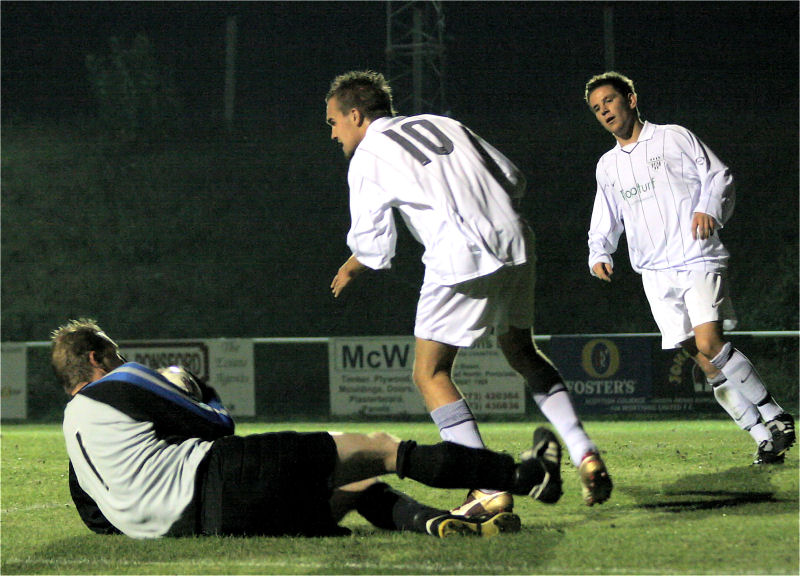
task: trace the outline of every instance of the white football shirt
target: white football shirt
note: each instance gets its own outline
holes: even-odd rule
[[[396,230],[392,208],[399,211],[414,237],[424,245],[425,281],[447,286],[490,274],[505,265],[523,264],[526,260],[522,220],[513,207],[512,199],[524,195],[526,181],[519,169],[497,150],[457,121],[434,115],[382,118],[373,120],[351,159],[348,175],[350,194],[351,226],[347,238],[348,247],[361,263],[372,269],[388,269],[395,254]]]
[[[611,254],[616,250],[622,231],[626,232],[630,261],[634,270],[695,270],[712,272],[726,268],[729,255],[717,232],[732,216],[735,200],[735,187],[729,170],[713,152],[690,131],[678,125],[657,125],[645,122],[637,142],[623,147],[618,144],[600,158],[596,168],[597,189],[589,232],[589,269],[599,262],[614,263]],[[692,238],[691,222],[695,212],[710,214],[717,223],[717,231],[708,239],[696,240]]]

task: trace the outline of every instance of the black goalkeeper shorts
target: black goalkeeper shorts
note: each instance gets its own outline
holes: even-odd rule
[[[241,436],[228,436],[215,440],[199,469],[196,498],[198,532],[205,534],[238,535],[293,535],[318,536],[335,534],[340,530],[332,518],[329,500],[332,493],[332,476],[337,458],[337,450],[332,437],[327,433],[309,433],[281,432]]]

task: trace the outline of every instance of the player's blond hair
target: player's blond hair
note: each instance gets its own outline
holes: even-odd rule
[[[351,71],[338,75],[332,82],[325,98],[327,103],[334,96],[339,104],[340,111],[344,113],[352,109],[357,109],[369,120],[387,116],[395,116],[395,111],[393,105],[391,88],[382,74],[369,70],[364,71]]]
[[[93,319],[83,318],[76,320],[71,320],[58,328],[51,333],[52,347],[51,362],[55,373],[61,382],[65,390],[69,395],[80,384],[90,381],[93,375],[93,367],[89,360],[89,352],[95,352],[95,356],[98,361],[108,356],[115,356],[119,351],[116,343],[108,337]]]

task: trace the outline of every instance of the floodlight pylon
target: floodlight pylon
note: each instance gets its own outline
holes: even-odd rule
[[[399,113],[407,115],[411,114],[430,113],[447,115],[449,111],[445,98],[444,78],[445,62],[445,21],[442,1],[422,0],[405,2],[387,1],[387,41],[386,45],[387,75],[395,96],[395,107]]]

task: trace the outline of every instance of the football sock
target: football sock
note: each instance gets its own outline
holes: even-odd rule
[[[765,422],[771,421],[784,412],[781,406],[776,402],[772,396],[768,394],[761,402],[756,405],[761,415]]]
[[[707,379],[708,384],[712,386],[712,388],[718,385],[725,383],[727,379],[724,374],[720,370],[715,377],[710,378],[706,376],[706,381]]]
[[[748,431],[756,443],[759,444],[764,441],[772,441],[772,436],[771,432],[767,429],[765,425],[759,421],[752,427]]]
[[[371,486],[359,495],[356,505],[356,511],[371,523],[377,527],[388,530],[413,531],[427,533],[426,526],[429,520],[448,514],[448,512],[421,504],[410,497],[393,489],[387,483],[379,482]]]
[[[597,447],[585,432],[572,404],[570,396],[562,382],[551,388],[547,394],[533,394],[533,398],[542,413],[555,428],[567,447],[572,462],[575,466],[579,466],[584,456],[589,452],[597,452]]]
[[[475,419],[465,399],[461,399],[433,410],[430,415],[439,429],[442,440],[474,448],[484,448],[485,444],[483,442]],[[485,493],[493,493],[495,490],[480,490]]]
[[[443,442],[432,445],[418,445],[413,441],[402,441],[398,449],[396,474],[401,478],[408,477],[432,487],[443,488],[471,488],[475,486],[481,486],[494,489],[513,491],[515,487],[515,474],[517,466],[512,456],[484,449],[472,448],[449,442]]]
[[[711,359],[711,363],[723,373],[732,387],[738,390],[749,402],[757,407],[760,414],[767,421],[774,419],[783,412],[782,408],[776,403],[767,390],[757,371],[747,357],[733,347],[731,343],[727,341],[718,355]]]
[[[743,430],[748,431],[755,441],[769,440],[771,437],[765,426],[760,422],[758,412],[753,404],[752,404],[740,393],[727,382],[723,377],[721,382],[716,383],[711,380],[719,380],[716,378],[708,381],[712,384],[715,398],[719,404],[731,417],[738,426]]]
[[[485,446],[480,435],[476,421],[465,399],[458,400],[435,409],[431,412],[431,417],[439,429],[442,440],[475,448],[484,448]]]

